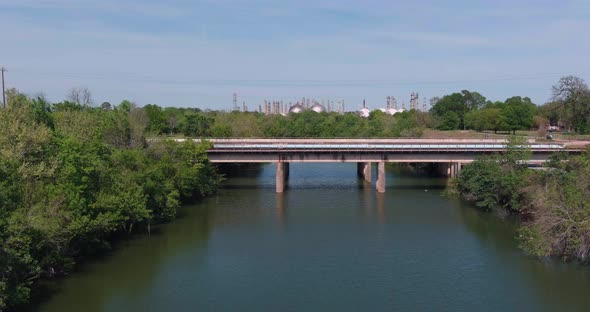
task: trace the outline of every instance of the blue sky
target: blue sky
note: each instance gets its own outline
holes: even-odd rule
[[[41,92],[52,101],[61,101],[72,87],[89,87],[97,104],[107,100],[115,104],[127,98],[141,105],[155,103],[164,106],[184,106],[217,109],[230,109],[233,91],[253,109],[265,99],[291,101],[304,97],[320,99],[344,99],[348,109],[358,108],[363,99],[373,108],[385,105],[385,97],[391,95],[408,103],[410,92],[417,91],[423,97],[439,96],[464,89],[478,91],[492,100],[502,100],[514,95],[529,96],[539,105],[549,99],[552,85],[563,75],[573,74],[588,80],[590,76],[590,0],[554,1],[446,1],[252,0],[170,0],[166,1],[140,0],[0,0],[0,27],[3,39],[0,45],[0,65],[7,67],[7,85],[30,94]]]

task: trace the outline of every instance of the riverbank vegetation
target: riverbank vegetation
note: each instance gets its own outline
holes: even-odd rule
[[[146,145],[147,115],[128,102],[114,109],[104,110],[73,102],[50,104],[42,98],[31,98],[12,90],[8,94],[8,108],[0,111],[0,218],[0,310],[18,307],[29,300],[34,283],[42,278],[50,278],[71,272],[78,260],[104,252],[116,238],[138,229],[148,232],[151,225],[173,219],[180,204],[214,193],[220,180],[206,156],[207,144],[196,144],[191,141],[181,143],[161,141]]]
[[[524,162],[531,156],[523,139],[511,138],[508,150],[504,153],[480,159],[465,167],[455,182],[455,190],[464,197],[475,202],[477,206],[487,210],[504,209],[521,216],[523,221],[519,234],[519,238],[522,248],[531,254],[541,257],[551,256],[586,263],[590,261],[590,150],[576,156],[557,154],[543,166],[543,170],[528,170]],[[583,80],[572,75],[561,79],[553,88],[553,100],[538,109],[539,113],[546,117],[552,124],[579,134],[590,133],[590,90]]]
[[[590,168],[590,150],[580,155],[572,156],[565,154],[557,154],[540,170],[529,170],[524,161],[531,157],[525,141],[512,139],[507,152],[483,158],[466,166],[454,182],[455,190],[484,210],[493,210],[502,209],[521,216],[522,221],[518,237],[522,248],[530,254],[541,257],[554,257],[586,263],[590,263]]]

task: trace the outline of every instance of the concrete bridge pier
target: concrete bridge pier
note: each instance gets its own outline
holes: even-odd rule
[[[371,183],[372,181],[371,173],[372,169],[372,163],[370,162],[360,162],[358,163],[357,164],[357,173],[359,177],[360,178],[364,179],[366,182]]]
[[[462,167],[462,163],[458,162],[456,164],[455,162],[455,167],[454,174],[455,172],[454,176],[455,178],[458,177],[461,171]]]
[[[286,182],[289,175],[289,164],[284,162],[277,162],[276,175],[276,192],[279,193],[283,193],[285,188]]]
[[[378,162],[376,188],[378,193],[384,193],[385,191],[386,182],[385,167],[385,162],[383,161]]]
[[[459,162],[454,162],[449,164],[449,177],[454,178],[458,177],[459,173],[460,173],[462,164]]]

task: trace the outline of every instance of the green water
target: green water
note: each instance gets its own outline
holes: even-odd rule
[[[119,245],[112,255],[82,266],[82,271],[54,284],[55,292],[33,309],[40,311],[380,311],[590,311],[590,269],[579,265],[537,260],[522,253],[517,247],[514,222],[478,211],[468,204],[441,196],[446,180],[388,173],[386,194],[379,194],[356,179],[356,164],[293,164],[288,189],[282,196],[274,192],[274,165],[246,171],[238,178],[230,178],[217,195],[180,211],[178,220],[161,227],[150,236],[142,236]]]

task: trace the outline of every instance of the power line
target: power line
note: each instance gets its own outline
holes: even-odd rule
[[[466,83],[504,81],[531,80],[565,76],[572,73],[544,73],[513,75],[506,75],[492,76],[480,78],[451,80],[445,79],[437,80],[419,79],[411,81],[378,79],[340,80],[318,80],[300,79],[296,80],[276,79],[176,79],[165,79],[150,77],[120,74],[106,75],[68,72],[36,72],[24,70],[13,70],[13,72],[20,72],[45,76],[70,78],[81,79],[123,81],[128,82],[186,85],[223,86],[257,86],[280,87],[345,87],[388,86],[419,85],[453,84]]]
[[[4,110],[6,107],[6,100],[5,85],[4,72],[7,70],[3,67],[0,67],[2,83],[2,90],[3,106]]]

